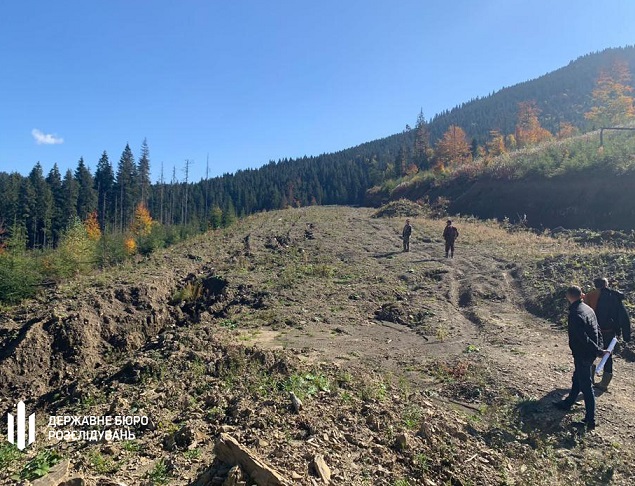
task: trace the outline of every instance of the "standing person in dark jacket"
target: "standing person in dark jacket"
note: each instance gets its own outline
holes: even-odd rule
[[[596,427],[595,416],[595,398],[592,386],[591,369],[594,359],[609,352],[603,350],[603,345],[595,314],[591,308],[582,301],[582,292],[580,287],[572,286],[567,289],[566,297],[569,303],[568,328],[569,345],[574,359],[574,370],[571,390],[566,398],[553,404],[560,410],[569,410],[575,402],[579,393],[583,393],[585,405],[585,417],[583,421],[586,425],[587,430],[592,430]]]
[[[454,246],[455,242],[459,235],[458,229],[452,225],[452,221],[448,220],[445,228],[443,233],[443,237],[445,241],[445,255],[446,259],[449,255],[453,259],[454,250]]]
[[[406,219],[405,225],[402,231],[403,247],[403,251],[405,252],[409,252],[409,242],[412,231],[412,227],[409,219]]]
[[[584,301],[595,311],[598,323],[602,336],[604,345],[607,346],[613,338],[622,336],[625,342],[629,342],[631,335],[631,328],[629,316],[623,302],[625,296],[621,292],[608,288],[608,279],[604,278],[595,278],[594,283],[595,289],[585,295]],[[611,354],[608,359],[605,365],[601,381],[593,386],[603,391],[607,391],[613,376],[613,359]]]

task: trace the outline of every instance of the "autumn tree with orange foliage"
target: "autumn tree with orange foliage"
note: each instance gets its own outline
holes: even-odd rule
[[[575,126],[570,123],[566,122],[561,122],[557,135],[557,138],[560,140],[571,137],[578,134],[578,130]]]
[[[585,114],[585,118],[597,124],[598,127],[602,126],[609,127],[619,125],[635,118],[635,99],[630,95],[633,91],[633,87],[630,84],[631,78],[631,74],[627,64],[621,61],[616,61],[610,72],[602,70],[597,81],[596,87],[592,93],[594,105],[590,111]]]
[[[442,168],[446,167],[459,166],[467,162],[471,161],[472,157],[470,144],[466,134],[462,128],[452,124],[445,133],[442,139],[437,142],[435,152],[438,167]]]
[[[97,211],[93,211],[87,215],[84,225],[89,239],[93,241],[99,241],[102,235],[102,233],[99,225]]]
[[[412,163],[410,163],[406,169],[405,174],[407,176],[413,176],[419,172],[419,169],[416,164]]]
[[[518,119],[515,136],[518,147],[521,148],[534,145],[552,139],[553,135],[547,130],[541,126],[538,117],[540,111],[534,101],[519,102]]]

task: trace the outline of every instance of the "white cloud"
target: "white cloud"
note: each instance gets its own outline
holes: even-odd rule
[[[61,144],[64,142],[63,138],[57,136],[53,134],[46,134],[38,129],[33,129],[31,133],[37,144],[40,145],[44,144],[45,145]]]

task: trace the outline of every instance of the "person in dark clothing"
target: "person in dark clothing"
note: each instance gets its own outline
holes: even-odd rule
[[[412,227],[409,219],[407,219],[404,227],[402,232],[403,246],[403,251],[405,252],[409,252],[409,242],[412,231]]]
[[[592,364],[596,357],[600,357],[607,353],[604,349],[595,314],[591,308],[582,301],[582,290],[576,286],[567,288],[566,297],[570,304],[568,318],[568,334],[569,344],[574,360],[574,372],[572,378],[572,387],[566,399],[553,403],[557,408],[563,410],[569,410],[575,402],[579,393],[583,393],[585,405],[585,417],[583,421],[589,431],[596,427],[595,414],[595,398],[592,386],[591,371]]]
[[[623,302],[624,298],[624,294],[616,290],[608,288],[608,280],[602,277],[594,279],[594,285],[595,289],[585,295],[584,300],[596,313],[598,324],[603,340],[604,345],[607,346],[614,337],[623,337],[624,341],[629,342],[631,337],[631,328],[629,316]],[[601,381],[593,386],[603,391],[607,391],[610,383],[613,377],[613,358],[611,354],[608,359],[605,365]]]
[[[458,229],[452,225],[452,221],[448,220],[445,228],[443,233],[443,237],[445,241],[445,255],[446,259],[449,255],[452,259],[453,258],[455,242],[459,235]]]

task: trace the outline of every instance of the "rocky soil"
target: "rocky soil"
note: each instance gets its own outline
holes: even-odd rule
[[[38,300],[0,312],[0,411],[13,414],[20,399],[37,418],[37,440],[20,453],[6,442],[0,446],[0,483],[138,485],[306,484],[457,485],[530,484],[634,484],[635,366],[631,347],[620,346],[611,390],[598,398],[598,428],[589,434],[572,424],[583,416],[581,401],[569,415],[552,409],[551,402],[566,393],[573,367],[564,332],[556,322],[557,301],[538,306],[567,282],[564,275],[549,275],[552,292],[539,287],[545,262],[593,251],[570,240],[517,232],[464,218],[455,220],[461,234],[454,259],[444,258],[441,234],[444,222],[408,212],[414,228],[410,253],[401,253],[402,218],[373,217],[372,210],[338,207],[312,207],[255,215],[226,230],[211,233],[139,261],[47,290]],[[149,419],[130,427],[128,440],[72,441],[49,437],[51,416],[143,416]],[[106,426],[75,425],[76,431],[106,430]],[[534,315],[549,307],[549,321]]]

